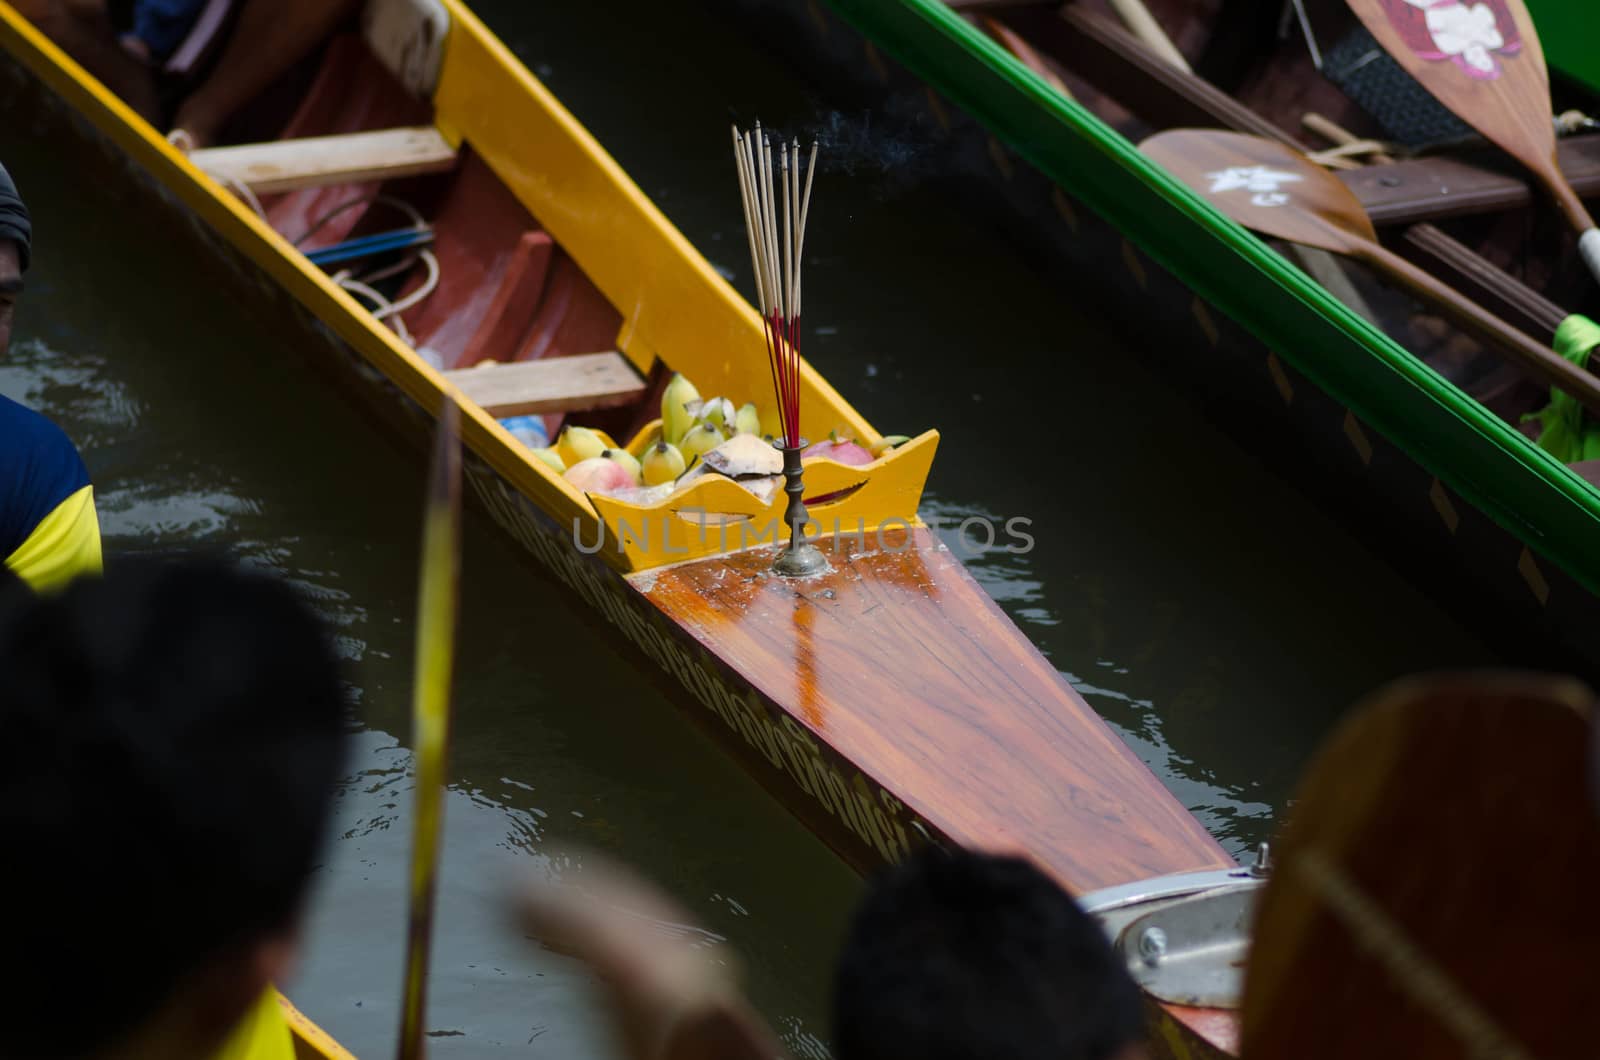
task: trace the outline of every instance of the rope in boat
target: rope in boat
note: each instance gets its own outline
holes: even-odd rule
[[[388,206],[406,215],[417,231],[431,231],[431,226],[416,208],[402,199],[378,193],[351,198],[327,211],[319,217],[297,238],[292,241],[297,248],[301,246],[327,224],[350,209],[369,204]]]
[[[370,303],[375,318],[388,324],[404,342],[414,347],[416,342],[400,314],[419,304],[437,290],[442,272],[437,256],[428,248],[420,248],[392,264],[364,274],[347,268],[332,274],[330,279],[344,289]],[[293,243],[298,248],[334,219],[352,209],[366,205],[384,205],[397,210],[407,216],[416,232],[432,232],[431,226],[415,207],[401,199],[381,194],[371,194],[350,199],[325,212],[313,221]],[[372,285],[408,271],[420,260],[428,271],[425,281],[414,291],[399,300],[390,299]]]
[[[220,180],[224,186],[249,207],[261,220],[267,220],[266,212],[259,200],[248,185],[235,176],[229,175]],[[166,136],[167,141],[187,157],[195,148],[195,144],[191,135],[184,129],[172,129]]]
[[[332,281],[347,291],[370,302],[374,318],[387,323],[407,345],[415,347],[415,341],[401,314],[419,304],[436,290],[441,279],[442,267],[433,251],[423,247],[403,257],[397,262],[365,274],[356,274],[352,269],[343,269],[329,276]],[[414,206],[396,197],[375,193],[349,199],[320,215],[292,244],[298,248],[334,219],[351,209],[366,205],[386,205],[405,214],[416,232],[432,234],[432,226]],[[421,261],[428,274],[418,289],[398,300],[390,299],[372,285],[408,271]],[[269,220],[263,205],[248,184],[231,174],[222,181],[223,185],[264,221]],[[196,147],[192,136],[182,129],[173,129],[166,136],[167,141],[187,156]]]
[[[409,255],[396,264],[366,276],[353,276],[347,268],[329,278],[343,288],[372,302],[374,307],[371,311],[376,319],[387,322],[408,345],[415,346],[415,341],[400,314],[420,303],[437,288],[441,272],[437,258],[431,250],[423,249],[414,254]],[[423,284],[410,294],[398,300],[391,300],[370,285],[398,272],[410,269],[419,260],[427,267],[428,275]]]

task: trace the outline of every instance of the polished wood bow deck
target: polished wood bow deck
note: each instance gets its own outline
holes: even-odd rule
[[[882,539],[828,538],[821,542],[834,570],[814,579],[788,580],[770,573],[771,549],[759,549],[634,575],[631,582],[659,608],[828,747],[899,798],[925,823],[950,841],[982,848],[1025,852],[1074,890],[1093,889],[1159,874],[1233,865],[1222,848],[1066,682],[927,528],[885,530]]]

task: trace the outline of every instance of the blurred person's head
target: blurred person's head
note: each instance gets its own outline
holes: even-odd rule
[[[1056,883],[1022,858],[928,847],[873,879],[852,918],[835,979],[833,1038],[838,1060],[1129,1060],[1140,1055],[1144,1032],[1141,993],[1097,923]]]
[[[28,212],[8,172],[0,164],[0,358],[5,355],[10,342],[15,303],[23,288],[22,276],[29,264],[31,248],[31,225]]]
[[[0,594],[0,732],[11,751],[0,774],[0,831],[11,849],[0,879],[6,953],[0,988],[7,1055],[34,1058],[122,1056],[207,1056],[290,963],[306,884],[320,848],[343,763],[346,726],[340,668],[324,626],[293,591],[275,579],[211,560],[124,561],[104,578],[81,578],[53,597],[16,592]]]

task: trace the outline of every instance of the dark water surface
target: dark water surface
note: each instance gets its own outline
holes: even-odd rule
[[[1387,678],[1436,665],[1495,662],[1496,654],[1196,416],[1061,284],[1032,273],[1009,245],[919,180],[917,145],[879,141],[864,115],[831,113],[807,86],[714,16],[691,5],[496,3],[479,10],[712,261],[744,289],[748,267],[726,140],[731,117],[797,129],[832,128],[859,149],[818,181],[808,242],[808,356],[882,431],[944,434],[924,514],[944,519],[1029,517],[1037,546],[1024,556],[995,552],[969,561],[986,588],[1189,807],[1237,854],[1267,835],[1311,749],[1347,703]],[[264,321],[208,283],[208,263],[170,248],[164,234],[128,208],[137,200],[43,142],[23,116],[0,114],[0,149],[38,214],[37,261],[0,391],[47,411],[78,440],[96,477],[108,554],[219,546],[295,579],[337,625],[358,689],[358,752],[318,891],[306,963],[290,990],[308,1012],[363,1057],[391,1055],[397,1016],[411,789],[407,715],[422,458],[359,415]],[[825,1056],[828,969],[839,927],[859,889],[854,877],[686,722],[652,677],[474,512],[467,522],[458,714],[430,1024],[436,1057],[602,1055],[585,972],[566,957],[534,949],[505,918],[502,897],[513,872],[579,874],[565,850],[573,842],[626,858],[669,886],[702,924],[709,960],[738,954],[757,1003],[801,1056]]]

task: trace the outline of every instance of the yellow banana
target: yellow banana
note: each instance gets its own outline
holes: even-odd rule
[[[567,465],[560,455],[556,448],[553,446],[544,448],[537,448],[530,450],[535,457],[559,473],[565,472]]]
[[[910,437],[903,435],[891,435],[883,437],[880,443],[872,447],[871,452],[874,457],[882,456],[885,452],[911,441]]]
[[[663,441],[648,449],[641,463],[642,476],[645,486],[653,486],[673,481],[685,471],[687,464],[683,453],[673,444]]]
[[[561,458],[567,467],[571,467],[586,459],[597,457],[607,448],[605,443],[592,429],[569,425],[562,430],[556,447]]]
[[[640,461],[627,451],[620,449],[607,449],[602,452],[602,457],[618,464],[630,473],[636,484],[640,483],[642,471]]]
[[[737,412],[731,401],[721,397],[714,397],[704,402],[698,414],[698,421],[715,427],[727,434],[732,433]]]
[[[723,442],[725,438],[721,430],[709,424],[701,424],[686,434],[680,448],[687,465],[691,468],[702,455]]]
[[[698,392],[692,383],[681,373],[676,373],[663,392],[661,402],[662,435],[664,440],[675,445],[680,443],[693,424],[693,415],[685,407],[688,403],[700,401]]]

